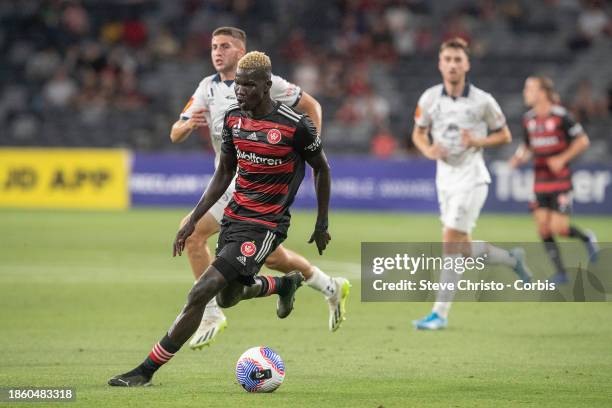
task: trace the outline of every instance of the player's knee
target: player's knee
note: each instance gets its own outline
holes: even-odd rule
[[[543,223],[539,223],[537,227],[539,236],[543,239],[549,238],[553,234],[551,230],[548,225],[549,224]]]
[[[239,296],[234,295],[236,294],[231,294],[223,292],[220,292],[216,297],[217,303],[219,307],[224,308],[228,308],[232,307],[237,304],[240,300]]]
[[[568,235],[568,229],[565,225],[553,224],[549,227],[551,234],[556,235],[564,236]]]
[[[275,270],[281,270],[284,266],[288,264],[289,258],[286,252],[282,250],[276,250],[265,259],[265,265],[269,268]]]
[[[204,306],[219,292],[219,288],[223,286],[223,282],[217,277],[205,273],[195,285],[193,286],[188,295],[187,301],[187,305],[191,307],[196,306]]]

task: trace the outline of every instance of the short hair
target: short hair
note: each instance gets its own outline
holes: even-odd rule
[[[239,60],[238,64],[238,68],[244,70],[262,70],[267,72],[271,72],[271,60],[265,53],[257,51],[251,51],[246,54]]]
[[[213,31],[212,37],[220,35],[226,35],[231,37],[237,39],[242,42],[246,49],[246,39],[247,37],[245,31],[235,27],[219,27]]]
[[[469,58],[470,50],[468,42],[462,38],[458,37],[455,37],[443,42],[440,47],[439,52],[442,53],[446,49],[450,48],[463,50]]]
[[[556,104],[560,103],[560,95],[556,92],[554,82],[551,78],[543,75],[537,75],[535,76],[531,76],[530,78],[537,80],[540,87],[545,93],[548,99],[551,103]]]

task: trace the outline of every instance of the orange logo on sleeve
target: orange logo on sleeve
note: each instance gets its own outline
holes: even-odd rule
[[[185,106],[182,112],[183,113],[184,113],[190,108],[193,103],[194,98],[192,97],[191,97],[187,104]]]
[[[414,119],[419,119],[421,116],[421,110],[420,106],[417,105],[414,116],[416,118]]]

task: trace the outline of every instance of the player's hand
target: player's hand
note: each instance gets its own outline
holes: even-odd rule
[[[525,161],[520,158],[519,156],[515,155],[514,154],[508,162],[511,168],[516,168],[522,165]]]
[[[429,148],[425,156],[432,160],[437,160],[444,159],[448,156],[448,152],[446,148],[436,143],[433,143]]]
[[[565,167],[566,163],[565,159],[559,155],[554,156],[550,157],[547,160],[547,164],[550,170],[554,173],[558,173]]]
[[[181,256],[184,249],[187,238],[194,232],[195,228],[195,224],[190,220],[179,230],[176,236],[173,246],[173,257],[177,256]]]
[[[193,110],[191,118],[188,121],[188,126],[193,130],[194,130],[200,127],[207,127],[208,123],[205,116],[206,109],[202,108],[201,108]]]
[[[479,147],[479,145],[478,140],[473,137],[470,131],[466,129],[461,129],[462,146],[466,148],[473,147]]]
[[[328,229],[322,230],[315,229],[310,238],[309,243],[315,242],[318,250],[319,254],[322,255],[328,244],[331,239],[331,237],[327,230]]]

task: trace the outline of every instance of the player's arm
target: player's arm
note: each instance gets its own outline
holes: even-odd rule
[[[294,148],[311,167],[313,170],[315,188],[317,199],[317,218],[314,231],[309,239],[309,243],[315,242],[321,256],[331,238],[328,232],[328,216],[331,184],[330,167],[322,148],[321,139],[313,122],[308,116],[304,116],[300,121],[294,134]]]
[[[447,155],[447,151],[441,146],[435,143],[430,143],[428,134],[429,132],[429,127],[425,127],[417,125],[415,125],[412,134],[412,140],[414,144],[421,153],[427,158],[433,160],[443,159]]]
[[[531,159],[532,153],[530,147],[525,143],[521,143],[518,147],[514,154],[511,158],[509,162],[510,166],[514,168],[518,167],[527,162]]]
[[[308,243],[315,242],[321,256],[331,238],[328,232],[328,217],[331,183],[330,167],[326,157],[323,151],[319,151],[316,155],[306,158],[307,163],[313,168],[315,188],[317,199],[317,218],[314,231],[312,234]]]
[[[463,144],[467,147],[477,147],[484,148],[497,146],[505,144],[508,144],[512,142],[512,136],[507,124],[499,129],[491,133],[485,138],[473,138],[469,130],[463,129],[462,134]]]
[[[180,119],[173,124],[171,129],[170,136],[172,143],[178,143],[182,142],[188,138],[192,131],[200,127],[209,126],[205,117],[206,108],[199,108],[192,111],[190,118],[186,120],[184,119]]]
[[[575,137],[572,141],[566,150],[559,154],[551,157],[546,161],[550,169],[555,173],[560,171],[570,162],[586,150],[587,150],[590,144],[589,138],[585,132],[581,132],[577,137]]]
[[[235,174],[237,162],[237,158],[235,153],[222,151],[220,157],[220,161],[208,186],[205,193],[197,204],[188,221],[178,232],[173,247],[173,256],[181,255],[184,249],[186,240],[193,232],[197,223],[204,215],[222,196],[229,186]]]
[[[295,108],[297,110],[308,115],[310,117],[318,131],[321,135],[322,125],[322,109],[320,103],[313,97],[306,92],[302,92],[301,98]]]

